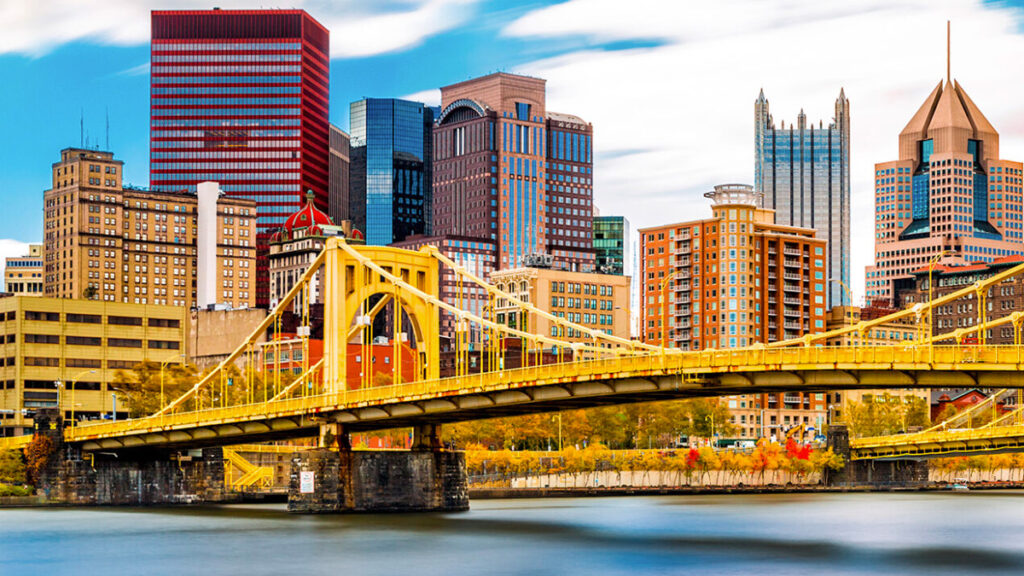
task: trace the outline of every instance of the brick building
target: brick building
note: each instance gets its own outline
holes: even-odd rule
[[[593,270],[592,221],[593,208],[592,125],[575,116],[547,112],[545,80],[504,73],[497,73],[441,88],[443,107],[434,128],[434,172],[433,233],[475,237],[495,243],[497,269],[521,267],[525,258],[544,253],[555,256],[555,268],[589,272]]]
[[[759,207],[757,194],[747,185],[721,185],[705,195],[712,201],[713,218],[640,229],[640,288],[642,337],[646,343],[660,344],[664,333],[669,346],[686,350],[741,347],[793,338],[825,330],[825,240],[816,238],[813,229],[776,225],[773,211]],[[817,425],[824,421],[825,394],[788,393],[750,395],[726,398],[741,438],[770,435],[797,424]],[[663,326],[667,306],[668,326]],[[663,302],[666,286],[668,298]]]
[[[28,255],[5,258],[4,289],[6,293],[15,295],[36,296],[43,296],[44,286],[43,244],[30,244]]]

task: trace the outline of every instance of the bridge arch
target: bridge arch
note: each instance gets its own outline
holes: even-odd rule
[[[398,302],[412,327],[418,361],[423,368],[422,376],[431,380],[438,377],[440,360],[438,343],[440,335],[440,312],[437,306],[397,286],[340,248],[341,240],[334,238],[328,241],[323,273],[325,310],[324,335],[325,382],[329,391],[342,391],[347,370],[347,346],[353,332],[360,333],[370,318],[362,318],[369,310],[367,304],[374,295],[382,295],[394,302]],[[426,251],[414,252],[395,248],[371,246],[360,246],[355,249],[391,274],[430,296],[439,297],[439,263]]]

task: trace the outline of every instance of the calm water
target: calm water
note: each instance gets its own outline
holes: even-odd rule
[[[71,574],[137,574],[354,575],[604,574],[1024,574],[1024,492],[974,492],[964,493],[655,497],[474,501],[471,512],[456,514],[355,516],[290,516],[278,505],[161,509],[50,509],[0,510],[0,575]]]

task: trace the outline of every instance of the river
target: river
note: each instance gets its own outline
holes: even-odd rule
[[[282,505],[235,505],[192,508],[0,509],[0,575],[182,575],[205,574],[284,575],[510,575],[785,574],[1024,574],[1024,491],[978,491],[966,493],[790,494],[706,496],[625,497],[472,501],[472,510],[464,513],[319,516],[289,516]]]

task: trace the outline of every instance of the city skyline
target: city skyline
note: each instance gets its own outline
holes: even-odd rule
[[[783,13],[787,21],[758,22],[768,7],[747,10],[733,32],[756,44],[775,40],[781,61],[737,62],[743,53],[731,34],[734,50],[718,51],[713,13],[693,13],[687,25],[667,27],[653,17],[615,26],[619,14],[606,3],[574,1],[550,7],[499,8],[493,3],[410,3],[408,13],[358,14],[342,23],[329,9],[298,3],[332,31],[332,121],[347,130],[347,104],[364,96],[417,98],[436,105],[437,87],[501,68],[549,80],[549,109],[573,111],[600,128],[600,139],[595,142],[595,202],[604,214],[623,214],[638,228],[708,213],[700,194],[719,181],[752,182],[749,113],[750,96],[763,86],[772,96],[773,106],[788,118],[803,105],[808,117],[828,119],[836,87],[843,86],[856,107],[852,138],[853,241],[852,286],[856,297],[864,294],[860,270],[872,260],[865,225],[873,219],[872,164],[894,156],[892,137],[944,70],[944,22],[953,18],[953,70],[994,124],[1000,127],[1006,157],[1019,157],[1024,145],[1024,124],[1014,123],[1020,106],[1013,101],[997,102],[1003,80],[991,72],[996,64],[969,67],[957,63],[984,61],[987,53],[1024,54],[1015,7],[976,4],[933,6],[925,3],[865,4],[866,9],[821,7],[801,14]],[[37,219],[23,216],[41,208],[47,160],[54,149],[78,144],[80,110],[84,108],[91,141],[104,143],[104,109],[110,106],[111,148],[132,167],[126,176],[134,184],[146,184],[147,102],[148,10],[168,7],[156,3],[125,11],[105,25],[122,27],[124,34],[107,34],[103,45],[92,38],[107,32],[82,24],[83,38],[55,38],[52,33],[39,33],[39,40],[15,35],[0,45],[0,68],[22,81],[26,94],[9,95],[5,107],[24,110],[12,124],[16,130],[45,111],[52,130],[24,145],[7,144],[3,152],[11,160],[8,187],[16,191],[10,211],[0,218],[5,238],[31,243],[41,236]],[[356,50],[350,36],[359,21],[390,24],[405,43],[366,42]],[[912,74],[879,55],[907,49],[907,45],[932,46]],[[838,47],[821,56],[798,48],[792,35],[802,42],[834,36]],[[460,52],[431,69],[421,65],[430,51]],[[879,22],[913,13],[914,20],[896,31],[876,27]],[[88,70],[68,71],[69,63],[85,56],[99,63]],[[827,57],[834,63],[811,79],[804,71]],[[639,97],[656,101],[676,100],[683,105],[636,106]],[[668,82],[649,71],[671,66],[675,73]],[[6,24],[31,32],[33,22],[13,20]],[[729,71],[728,84],[715,85],[723,67]],[[701,62],[686,57],[696,50],[705,56]],[[705,130],[712,124],[723,127],[718,135]],[[39,103],[22,99],[46,92]],[[709,88],[695,91],[686,78]],[[142,9],[142,24],[132,15]],[[797,70],[786,70],[799,57]],[[11,242],[19,254],[25,247]],[[700,152],[715,147],[715,155]]]

